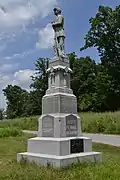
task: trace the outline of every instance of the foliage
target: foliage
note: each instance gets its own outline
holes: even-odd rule
[[[7,105],[7,111],[6,111],[8,120],[9,119],[19,117],[35,115],[40,115],[41,113],[42,107],[42,103],[41,103],[43,95],[44,95],[48,85],[47,86],[48,77],[46,71],[48,67],[48,59],[46,58],[41,58],[36,61],[35,66],[36,74],[32,77],[31,77],[33,82],[32,83],[30,86],[32,90],[33,91],[28,92],[20,87],[15,85],[16,86],[9,85],[4,89],[3,90],[5,97],[6,95]]]
[[[93,61],[90,57],[82,58],[84,57],[79,58],[74,54],[76,53],[72,53],[70,54],[69,55],[70,63],[71,69],[72,67],[73,72],[71,76],[71,87],[74,93],[77,97],[78,101],[78,110],[83,111],[87,111],[91,110],[92,106],[92,93],[96,92],[95,91],[95,81],[96,75],[95,77],[96,71],[96,67],[97,69],[94,59]]]
[[[90,19],[90,22],[91,26],[89,31],[85,38],[85,44],[83,48],[80,49],[82,50],[91,47],[97,47],[97,49],[101,57],[102,64],[107,68],[113,67],[114,68],[119,68],[116,66],[120,64],[119,58],[120,60],[120,17],[120,5],[118,6],[117,6],[115,10],[111,10],[113,9],[109,7],[100,6],[98,12],[95,17]],[[115,74],[117,75],[116,72]],[[113,76],[113,73],[112,74]]]
[[[103,110],[116,110],[120,108],[120,17],[120,5],[113,10],[112,8],[108,7],[100,6],[98,12],[95,17],[90,19],[90,24],[91,26],[85,38],[85,45],[80,49],[83,50],[92,47],[96,47],[100,56],[101,60],[101,64],[104,68],[104,71],[102,72],[102,76],[103,80],[108,81],[109,81],[105,86],[105,81],[103,84],[102,82],[103,88],[99,90],[101,96],[101,93],[105,93],[104,97],[102,94],[103,104]],[[98,79],[97,83],[101,84],[102,80],[97,76]],[[107,92],[101,90],[107,85],[107,89],[106,87]],[[103,72],[107,71],[106,72],[106,76],[103,77]],[[98,98],[98,94],[94,96]],[[99,109],[98,107],[99,111],[101,108]],[[99,75],[99,71],[98,74]]]
[[[28,98],[27,98],[25,103],[23,104],[24,106],[24,110],[22,115],[20,116],[23,117],[35,115],[40,115],[41,113],[42,106],[42,102],[40,101],[42,101],[42,97],[39,91],[40,90],[32,90],[34,91],[30,91],[28,94]]]
[[[97,113],[90,112],[88,113],[81,113],[80,115],[82,122],[82,131],[84,132],[91,133],[95,133],[112,134],[120,134],[120,112],[118,111],[119,112],[115,112]]]
[[[21,130],[37,130],[38,126],[38,118],[40,117],[35,116],[33,117],[26,117],[13,119],[9,120],[11,119],[5,121],[1,121],[0,124],[0,128],[4,128],[11,127],[19,129],[18,128]]]
[[[21,136],[22,135],[22,131],[20,129],[10,126],[12,127],[0,128],[0,138],[5,137],[12,137]]]
[[[45,179],[54,180],[68,180],[66,179],[73,180],[110,180],[117,179],[119,180],[120,174],[119,168],[120,166],[120,158],[119,154],[120,148],[106,145],[98,144],[93,144],[93,150],[96,151],[102,151],[103,161],[103,163],[99,164],[93,164],[95,163],[87,164],[79,164],[73,165],[64,169],[59,169],[61,170],[50,168],[40,167],[33,164],[32,165],[25,163],[17,163],[16,160],[16,153],[26,151],[27,141],[27,139],[31,137],[26,135],[25,136],[19,137],[1,138],[0,140],[0,144],[2,144],[2,146],[0,146],[0,179],[5,180],[20,180],[24,179],[35,180],[47,180]]]
[[[40,115],[42,111],[42,98],[45,94],[46,91],[48,87],[48,76],[46,72],[46,71],[48,68],[49,59],[47,58],[39,58],[37,61],[36,59],[35,68],[36,73],[30,78],[32,78],[32,82],[30,86],[30,88],[33,90],[29,93],[26,103],[23,105],[25,106],[23,116]]]
[[[42,111],[42,98],[45,94],[46,91],[48,87],[48,76],[46,72],[47,68],[48,70],[49,59],[47,58],[40,58],[36,61],[35,66],[35,70],[36,72],[34,76],[32,76],[32,84],[30,86],[31,90],[32,89],[34,90],[29,93],[29,97],[27,101],[26,102],[25,108],[26,110],[24,114],[24,116],[30,115],[28,116],[35,115],[40,115]]]
[[[46,71],[48,68],[49,63],[49,59],[47,58],[40,58],[36,61],[35,65],[35,69],[36,73],[35,76],[32,77],[33,82],[30,87],[38,91],[39,91],[39,92],[42,98],[43,95],[44,96],[46,91],[48,87],[48,76],[46,72]]]
[[[23,113],[24,109],[24,105],[28,96],[28,93],[25,89],[24,91],[21,87],[14,85],[16,86],[9,85],[4,89],[3,90],[5,97],[6,95],[7,105],[7,109],[6,114],[7,112],[7,117],[10,118],[21,117],[21,116]]]
[[[4,116],[3,118],[3,111],[5,110],[1,109],[0,110],[0,120],[3,120]]]
[[[116,96],[111,96],[113,88],[112,89],[111,82],[111,78],[108,74],[106,70],[102,64],[96,64],[94,60],[93,60],[89,57],[82,57],[78,58],[75,54],[76,53],[71,53],[70,55],[69,53],[70,63],[71,68],[72,66],[73,72],[71,76],[71,86],[75,95],[77,96],[78,102],[78,111],[89,111],[102,112],[112,110],[117,110],[118,106],[119,105],[115,103],[115,104],[112,103],[115,97]]]

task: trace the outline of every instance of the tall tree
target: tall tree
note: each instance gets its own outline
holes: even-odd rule
[[[97,68],[95,79],[95,90],[92,97],[93,97],[92,100],[92,108],[91,110],[99,112],[99,111],[102,112],[106,111],[111,110],[110,107],[110,103],[108,103],[109,96],[111,88],[111,76],[109,76],[106,70],[103,65],[99,64],[96,66]]]
[[[3,90],[5,97],[6,95],[7,105],[7,109],[6,114],[7,112],[7,118],[10,118],[21,117],[24,112],[24,105],[28,97],[28,93],[25,89],[24,91],[21,87],[14,85],[16,86],[9,85],[4,89]]]
[[[46,72],[48,68],[49,64],[49,59],[47,58],[40,58],[36,61],[35,66],[35,68],[36,72],[34,76],[32,76],[32,81],[33,81],[31,85],[30,86],[34,91],[30,93],[30,97],[29,100],[33,106],[31,107],[34,107],[34,114],[39,115],[37,114],[41,114],[42,108],[42,98],[45,94],[46,91],[48,87],[48,74]]]
[[[0,109],[0,120],[3,120],[4,116],[3,118],[3,109]]]
[[[113,70],[111,73],[115,75],[117,72],[117,69],[120,74],[120,71],[120,48],[120,6],[117,6],[115,10],[112,10],[112,8],[101,6],[100,6],[98,10],[98,12],[95,17],[90,19],[89,21],[91,26],[85,38],[85,44],[83,48],[81,48],[81,50],[88,49],[86,48],[92,47],[96,47],[98,51],[101,58],[102,63],[107,69],[108,67],[110,71],[111,68],[117,68],[115,74],[114,74]],[[118,66],[119,64],[119,68]]]
[[[48,86],[48,76],[46,72],[46,71],[48,68],[49,63],[49,59],[47,58],[40,58],[36,61],[35,66],[35,68],[36,72],[34,76],[32,76],[32,79],[33,83],[29,86],[35,90],[39,91],[41,96],[45,95],[45,91],[47,90]]]
[[[46,58],[40,58],[36,61],[35,66],[36,73],[33,77],[31,77],[33,81],[30,87],[33,90],[28,93],[25,89],[24,91],[21,87],[17,86],[8,85],[4,90],[3,88],[4,95],[6,96],[7,104],[7,109],[6,114],[7,112],[7,118],[13,118],[17,117],[35,115],[39,115],[41,114],[42,106],[42,97],[43,97],[48,86],[48,76],[46,72],[46,71],[48,67],[48,59]]]
[[[96,71],[96,65],[95,61],[90,58],[91,57],[85,57],[87,58],[82,57],[78,58],[75,54],[76,53],[71,53],[70,55],[69,53],[70,63],[70,67],[72,68],[73,72],[71,76],[71,86],[75,95],[77,96],[78,102],[78,110],[84,111],[91,110],[92,106],[92,96],[95,91],[95,81],[96,75],[95,77]]]
[[[25,103],[24,104],[24,111],[23,116],[26,116],[39,115],[41,114],[42,106],[42,101],[41,103],[42,98],[39,91],[38,90],[34,90],[34,91],[29,92],[28,97]]]
[[[113,10],[112,8],[108,7],[100,6],[98,10],[98,12],[95,17],[90,19],[90,24],[91,26],[85,38],[85,45],[80,49],[82,50],[86,49],[90,47],[96,47],[99,53],[101,59],[101,63],[107,72],[107,73],[109,77],[108,79],[112,82],[109,84],[109,90],[107,94],[105,93],[107,96],[107,105],[109,110],[115,110],[120,107],[120,6],[118,6]]]

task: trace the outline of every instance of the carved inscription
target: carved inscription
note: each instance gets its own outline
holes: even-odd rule
[[[56,113],[58,113],[58,96],[49,96],[51,97],[46,97],[43,101],[43,114]]]
[[[75,116],[71,115],[67,117],[66,120],[66,136],[69,137],[73,137],[78,135],[78,127],[77,118]]]
[[[72,97],[62,96],[61,95],[60,103],[61,101],[60,105],[61,113],[75,113],[76,115],[77,111],[77,108],[76,103],[77,105],[76,99]]]
[[[54,135],[54,118],[50,116],[45,116],[42,120],[42,136],[45,137],[53,137]]]

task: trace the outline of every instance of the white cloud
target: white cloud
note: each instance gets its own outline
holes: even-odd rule
[[[0,52],[1,52],[7,48],[8,44],[8,43],[14,41],[19,34],[20,36],[23,32],[30,33],[31,36],[35,34],[38,32],[38,28],[34,29],[28,29],[28,25],[32,23],[32,24],[36,22],[36,20],[42,21],[42,20],[52,12],[53,7],[57,5],[58,0],[0,0],[0,5],[4,6],[6,11],[6,13],[4,13],[4,11],[0,9]],[[30,70],[31,69],[21,70],[17,70],[19,65],[17,64],[13,66],[14,65],[8,64],[3,64],[5,65],[0,65],[0,108],[5,106],[5,102],[4,97],[2,93],[2,89],[3,89],[9,84],[15,84],[20,86],[25,89],[29,90],[29,86],[31,82],[30,76],[34,74],[34,71]],[[53,43],[53,32],[52,28],[50,24],[48,24],[45,28],[39,31],[39,40],[36,46],[40,48],[46,49],[51,47]],[[22,58],[29,54],[33,53],[37,50],[35,49],[31,49],[33,50],[26,51],[22,53],[16,53],[11,56],[7,56],[3,59],[1,57],[0,62],[5,61],[5,60],[9,62],[9,60],[16,58]],[[14,71],[15,73],[12,72]]]
[[[1,73],[0,78],[0,108],[4,108],[5,106],[5,98],[2,92],[2,88],[3,89],[7,87],[7,85],[11,84],[13,85],[17,85],[28,91],[30,90],[29,85],[31,84],[32,80],[31,81],[31,76],[33,76],[35,72],[34,70],[26,69],[22,70],[20,70],[14,73],[15,74],[2,75]]]
[[[35,71],[28,69],[24,70],[20,70],[17,72],[15,72],[14,77],[13,84],[17,84],[25,88],[27,87],[25,86],[29,86],[31,82],[31,76],[33,76],[35,72]],[[28,87],[27,88],[28,90]]]
[[[52,10],[53,6],[57,4],[57,0],[1,0],[0,3],[5,7],[6,11],[6,13],[3,13],[5,12],[1,10],[0,13],[0,22],[1,26],[9,27],[18,26],[16,25],[21,25],[27,22],[27,23],[31,20],[39,16],[42,18],[46,17],[50,12],[51,14],[51,8]]]
[[[52,47],[53,45],[54,34],[51,24],[48,24],[45,28],[41,29],[38,34],[39,38],[38,42],[36,44],[36,48],[43,49],[47,49]]]
[[[8,56],[4,57],[4,60],[9,60],[17,58],[22,58],[26,56],[35,52],[36,50],[37,49],[33,49],[20,53],[16,53],[11,56]]]
[[[0,66],[0,72],[3,73],[9,73],[15,70],[19,67],[20,64],[18,63],[14,64],[15,65],[11,64],[4,64]]]
[[[30,23],[34,24],[39,17],[39,21],[40,21],[51,13],[54,6],[57,4],[58,0],[0,0],[0,5],[4,6],[5,8],[6,13],[2,10],[0,8],[0,41],[2,40],[9,41],[15,40],[16,36],[18,36],[22,32],[29,31],[28,26]],[[0,44],[2,44],[2,42],[0,42]]]
[[[5,98],[3,94],[2,89],[4,89],[11,81],[10,76],[6,76],[0,75],[0,108],[5,108],[6,107]]]
[[[6,48],[6,43],[2,44],[0,46],[0,52],[4,51]]]

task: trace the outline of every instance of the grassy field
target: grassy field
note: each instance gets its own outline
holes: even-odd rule
[[[23,135],[22,137],[18,137],[0,138],[0,180],[119,180],[120,178],[120,148],[99,144],[93,144],[93,148],[95,151],[99,151],[103,152],[103,163],[101,164],[80,164],[74,165],[68,168],[59,170],[50,168],[44,168],[36,166],[37,165],[22,164],[16,162],[16,153],[18,152],[22,152],[26,151],[27,139],[33,136]]]
[[[82,128],[83,132],[93,133],[97,133],[112,134],[120,134],[120,111],[118,111],[116,112],[97,113],[91,113],[93,112],[85,113],[81,113],[80,115],[82,123]]]
[[[92,133],[96,133],[113,134],[120,134],[120,111],[116,112],[98,113],[91,113],[93,112],[85,113],[81,113],[79,114],[81,118],[82,126],[82,130],[83,132]],[[12,126],[12,127],[16,127],[23,130],[37,130],[38,124],[38,120],[39,116],[35,116],[37,117],[32,117],[26,118],[28,117],[17,119],[15,119],[7,121],[0,122],[0,128]]]
[[[38,119],[39,117],[37,116],[33,116],[35,117],[27,117],[12,119],[10,120],[0,121],[0,128],[14,127],[18,128],[22,130],[37,130],[38,124]]]

